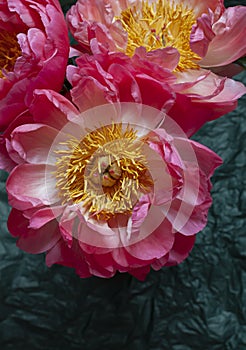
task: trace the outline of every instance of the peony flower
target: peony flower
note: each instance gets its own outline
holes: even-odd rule
[[[3,131],[16,116],[26,110],[33,98],[33,90],[37,88],[49,88],[59,91],[63,84],[68,56],[69,46],[67,28],[65,20],[58,0],[39,0],[34,2],[30,0],[25,1],[15,0],[5,0],[0,3],[0,71],[0,130]]]
[[[89,51],[94,54],[99,51],[95,47],[103,48],[111,52],[118,52],[123,53],[130,57],[141,56],[162,67],[171,69],[177,80],[174,89],[180,93],[175,110],[175,114],[184,112],[182,105],[195,102],[195,110],[199,102],[205,101],[212,106],[219,103],[220,107],[212,111],[207,111],[207,117],[203,111],[204,122],[222,116],[237,107],[237,99],[245,93],[245,87],[241,84],[214,74],[205,68],[214,69],[215,72],[230,76],[238,72],[238,68],[232,63],[246,53],[246,38],[244,33],[246,14],[246,7],[240,6],[225,9],[222,0],[212,1],[186,1],[151,0],[147,1],[133,0],[121,0],[117,1],[111,0],[102,1],[94,0],[78,0],[76,4],[70,9],[67,15],[70,31],[78,43],[77,50],[74,54],[79,55],[79,51]],[[233,98],[231,89],[235,91]]]
[[[121,51],[132,57],[137,47],[145,47],[148,52],[170,47],[175,48],[179,53],[179,59],[176,70],[181,71],[189,69],[198,69],[200,65],[206,67],[215,67],[224,66],[233,62],[246,54],[246,41],[244,33],[245,25],[246,7],[240,6],[225,8],[222,0],[210,1],[187,0],[183,1],[155,0],[144,1],[138,0],[120,0],[116,1],[110,0],[103,1],[93,0],[80,0],[69,10],[67,17],[70,29],[74,37],[82,47],[89,49],[91,39],[96,38],[98,42],[104,45],[111,51]]]
[[[73,104],[57,93],[49,90],[36,90],[34,99],[31,109],[33,122],[19,125],[10,132],[8,140],[8,150],[11,158],[16,165],[11,172],[6,185],[10,204],[13,208],[10,214],[8,222],[9,231],[17,240],[18,247],[30,253],[36,254],[46,252],[46,265],[59,264],[74,268],[80,277],[88,277],[92,275],[103,277],[111,277],[117,272],[128,272],[143,281],[151,267],[157,271],[163,266],[168,266],[180,263],[187,257],[194,244],[196,234],[206,225],[208,209],[212,203],[210,193],[211,186],[210,178],[217,166],[221,164],[221,159],[207,148],[187,138],[177,124],[165,114],[154,108],[137,103],[110,103],[89,109],[81,113]]]
[[[203,76],[199,70],[176,73],[171,72],[177,61],[173,52],[162,51],[162,57],[165,64],[160,61],[160,57],[152,53],[146,53],[145,48],[140,48],[135,55],[131,58],[121,53],[110,53],[97,46],[95,41],[91,41],[94,55],[84,54],[76,60],[77,66],[67,66],[67,78],[72,86],[70,92],[74,103],[79,106],[81,111],[100,104],[119,102],[133,102],[146,104],[165,111],[171,118],[175,120],[187,135],[191,136],[207,121],[215,119],[236,108],[237,100],[246,90],[243,84],[230,79],[219,77],[212,72],[203,70]],[[80,94],[83,88],[84,94]],[[151,62],[149,59],[151,54]]]

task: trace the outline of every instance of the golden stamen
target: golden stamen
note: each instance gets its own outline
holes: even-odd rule
[[[81,141],[72,138],[61,145],[68,146],[66,150],[57,151],[57,169],[56,174],[57,182],[56,186],[64,203],[81,203],[89,214],[95,217],[99,220],[107,220],[117,214],[131,214],[133,207],[142,195],[151,191],[153,184],[150,174],[148,170],[147,161],[143,151],[143,142],[138,139],[135,131],[128,126],[124,130],[122,124],[113,124],[108,126],[104,126],[88,133]]]
[[[200,68],[196,62],[202,58],[192,51],[190,47],[190,37],[192,26],[196,23],[196,19],[193,10],[181,2],[176,4],[174,1],[163,0],[159,0],[151,3],[147,1],[143,1],[140,9],[135,6],[122,11],[120,16],[115,18],[120,20],[124,29],[128,34],[128,39],[126,51],[127,55],[132,56],[137,47],[144,46],[148,52],[150,51],[166,47],[174,47],[180,52],[180,59],[176,71],[183,71],[190,68],[195,69]]]
[[[16,34],[3,30],[1,31],[0,32],[0,78],[5,78],[4,71],[8,72],[13,70],[13,68],[17,59],[21,54],[21,50],[16,37]]]

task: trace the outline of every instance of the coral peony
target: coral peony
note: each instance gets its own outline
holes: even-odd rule
[[[232,76],[239,69],[231,63],[246,54],[246,37],[244,31],[246,23],[246,7],[240,6],[225,9],[222,0],[212,1],[151,0],[147,1],[133,0],[121,0],[117,1],[111,0],[102,1],[94,0],[78,0],[76,4],[68,11],[67,18],[71,32],[78,43],[77,48],[82,51],[89,50],[95,55],[95,47],[105,48],[111,52],[121,52],[130,57],[143,56],[158,65],[172,70],[177,79],[176,84],[180,95],[178,99],[174,114],[185,112],[182,106],[195,101],[195,109],[199,115],[196,103],[206,101],[214,109],[214,102],[221,107],[202,113],[204,121],[214,119],[236,108],[237,100],[246,90],[243,85],[229,79],[222,78],[206,69],[208,68],[224,75]],[[233,98],[231,89],[235,91]]]
[[[146,53],[145,48],[139,48],[136,54],[131,58],[121,53],[110,53],[106,50],[98,47],[97,43],[92,40],[93,55],[84,54],[76,60],[77,66],[68,66],[67,77],[72,86],[71,95],[74,102],[83,110],[99,104],[118,101],[143,103],[165,111],[174,119],[188,136],[192,135],[206,122],[216,118],[234,109],[238,99],[246,90],[243,84],[230,79],[219,77],[210,71],[202,70],[203,74],[198,70],[176,73],[171,72],[177,61],[177,57],[172,52],[162,51],[162,56],[166,63],[162,64],[159,57],[152,53]],[[81,96],[81,88],[85,93]]]
[[[8,138],[8,151],[15,165],[7,181],[7,190],[10,204],[13,208],[9,217],[8,226],[12,235],[18,237],[17,244],[21,249],[33,254],[46,252],[46,265],[59,264],[75,268],[80,277],[88,277],[92,275],[103,277],[111,277],[117,272],[128,272],[141,280],[145,278],[151,267],[156,270],[162,267],[180,263],[187,257],[195,241],[195,235],[206,225],[208,209],[211,205],[210,178],[221,159],[207,148],[187,138],[174,121],[155,108],[134,103],[110,103],[93,108],[81,113],[66,99],[53,91],[43,90],[36,90],[34,101],[31,107],[33,123],[22,124],[13,129]]]
[[[0,3],[0,71],[0,130],[3,131],[16,116],[27,109],[33,98],[33,90],[37,88],[49,88],[59,91],[63,84],[68,56],[69,46],[68,36],[66,23],[58,0],[53,0],[24,1],[16,0],[5,0]]]
[[[99,42],[104,45],[111,51],[121,51],[132,57],[136,48],[143,46],[148,52],[169,47],[177,49],[180,55],[176,70],[181,71],[191,68],[196,69],[201,65],[207,67],[213,67],[224,66],[246,55],[246,41],[244,33],[246,22],[246,6],[236,6],[225,9],[222,0],[210,1],[184,0],[151,0],[147,1],[135,0],[121,0],[117,1],[111,0],[102,1],[94,0],[79,0],[69,11],[67,17],[71,32],[81,46],[88,49],[90,45],[90,40],[94,38]]]

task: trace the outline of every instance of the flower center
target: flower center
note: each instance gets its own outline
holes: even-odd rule
[[[67,150],[60,150],[56,152],[58,154],[56,175],[57,181],[57,187],[64,203],[81,203],[87,212],[99,220],[108,220],[116,214],[123,214],[130,215],[134,206],[142,195],[151,191],[153,184],[147,165],[147,161],[143,151],[143,142],[139,140],[134,130],[128,126],[124,130],[122,124],[114,124],[105,126],[90,132],[80,141],[76,139],[71,139],[63,144]]]
[[[7,72],[12,71],[14,66],[17,59],[21,54],[21,50],[16,37],[16,34],[3,30],[1,31],[0,32],[0,78],[5,78],[5,74],[3,73]]]
[[[118,18],[121,22],[125,31],[128,33],[128,39],[126,51],[127,55],[132,56],[137,47],[144,46],[148,52],[150,51],[170,46],[176,48],[180,54],[180,59],[176,71],[183,71],[190,68],[195,69],[199,67],[194,61],[200,60],[200,56],[193,52],[190,47],[190,37],[192,26],[196,21],[193,11],[181,2],[176,4],[175,1],[162,0],[158,0],[155,2],[143,1],[141,8],[134,7],[130,7],[120,13],[122,14]]]

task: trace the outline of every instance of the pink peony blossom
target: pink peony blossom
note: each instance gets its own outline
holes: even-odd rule
[[[187,109],[187,104],[194,105],[194,113],[199,114],[198,102],[206,102],[206,106],[209,110],[202,113],[203,122],[217,118],[236,108],[238,98],[246,92],[245,87],[240,83],[212,74],[210,70],[229,77],[239,72],[239,68],[232,63],[246,54],[246,38],[245,34],[246,16],[246,7],[240,6],[225,9],[222,0],[210,1],[187,0],[183,1],[155,0],[144,1],[136,0],[107,0],[103,1],[93,0],[78,0],[76,4],[70,9],[67,15],[70,31],[78,43],[75,51],[70,54],[81,55],[86,50],[94,54],[99,50],[104,51],[125,53],[129,57],[142,56],[161,67],[171,69],[177,80],[173,89],[180,93],[175,108],[175,114],[182,111],[182,118],[184,111],[183,104]],[[199,120],[197,127],[202,125]]]
[[[24,1],[18,0],[3,0],[0,4],[0,72],[0,130],[3,131],[16,116],[26,110],[33,98],[33,90],[37,88],[49,88],[59,91],[63,84],[68,56],[69,46],[68,36],[66,23],[58,0],[53,0]]]
[[[79,106],[80,110],[84,110],[96,105],[112,102],[133,102],[146,104],[165,111],[170,117],[174,119],[189,137],[193,134],[206,122],[217,118],[223,114],[228,113],[236,107],[237,100],[246,90],[243,84],[230,79],[219,77],[207,70],[191,70],[176,73],[170,72],[177,62],[177,56],[172,48],[161,52],[164,63],[160,60],[160,53],[146,53],[145,48],[139,48],[134,56],[130,58],[122,53],[110,53],[106,50],[98,47],[96,41],[92,40],[91,46],[95,55],[84,54],[76,60],[77,66],[67,66],[67,78],[72,86],[70,93],[74,102]],[[83,97],[81,93],[82,88],[84,92]]]
[[[240,6],[225,8],[222,0],[209,1],[201,0],[177,0],[173,1],[165,0],[151,0],[147,1],[135,0],[107,0],[103,1],[97,0],[78,0],[75,5],[71,7],[67,15],[70,30],[75,38],[82,47],[89,49],[91,39],[96,38],[98,42],[104,45],[111,51],[120,51],[132,56],[136,48],[143,46],[149,51],[170,47],[174,47],[179,51],[180,57],[178,64],[179,70],[185,70],[189,68],[197,68],[195,62],[205,67],[215,67],[228,65],[246,54],[246,39],[244,33],[246,22],[246,7]]]
[[[157,271],[163,266],[168,266],[180,263],[187,257],[194,244],[195,236],[206,224],[208,210],[211,204],[210,191],[211,187],[210,178],[217,166],[221,164],[221,159],[207,148],[187,138],[175,122],[160,110],[138,103],[110,103],[89,109],[81,113],[76,107],[62,96],[52,90],[36,90],[34,100],[31,106],[31,116],[23,116],[19,126],[13,127],[7,138],[9,156],[15,165],[7,181],[7,188],[9,203],[13,207],[8,220],[9,231],[17,240],[17,247],[34,254],[46,252],[46,265],[59,264],[74,268],[80,277],[88,277],[94,275],[101,277],[111,277],[117,272],[128,272],[143,281],[151,267]],[[82,96],[88,99],[89,90],[81,89],[81,100],[77,94],[77,102],[83,101]],[[90,90],[93,96],[94,90]]]

